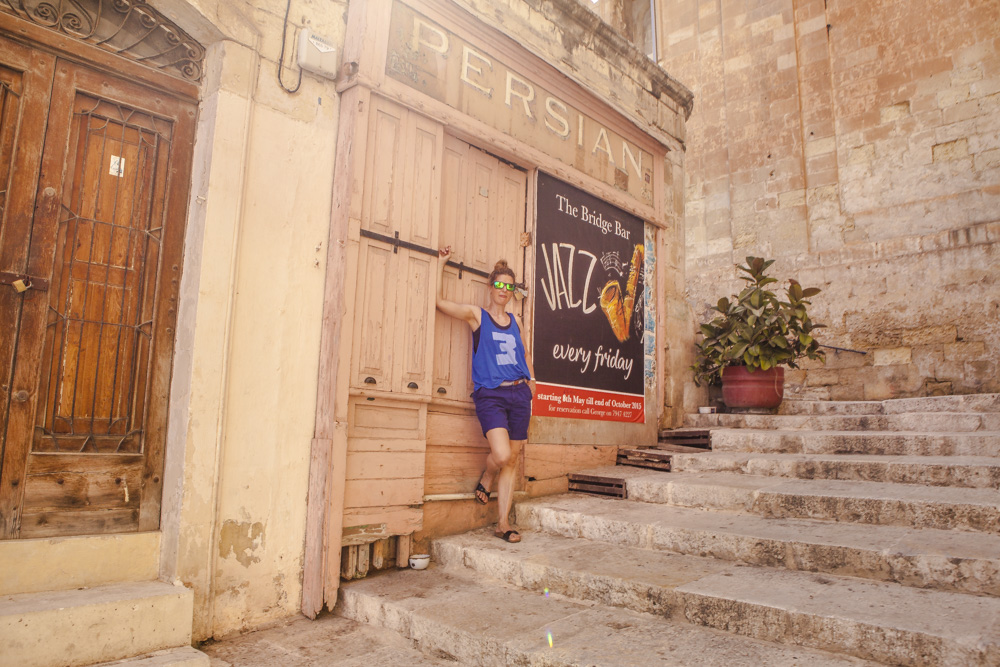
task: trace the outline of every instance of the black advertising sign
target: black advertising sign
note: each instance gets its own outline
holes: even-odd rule
[[[533,362],[538,385],[532,414],[542,416],[634,422],[644,422],[644,224],[641,219],[540,171],[538,175],[534,300]]]

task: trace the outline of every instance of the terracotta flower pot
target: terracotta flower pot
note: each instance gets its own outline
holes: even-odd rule
[[[774,367],[766,371],[758,370],[751,373],[745,366],[730,366],[723,369],[722,376],[722,390],[723,400],[729,408],[777,408],[783,400],[784,380],[784,367]]]

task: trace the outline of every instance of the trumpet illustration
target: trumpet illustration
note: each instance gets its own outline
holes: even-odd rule
[[[634,249],[625,291],[623,296],[620,283],[616,280],[609,280],[601,291],[600,305],[610,324],[613,332],[619,342],[624,342],[630,337],[630,326],[637,285],[644,258],[644,246],[636,245]]]

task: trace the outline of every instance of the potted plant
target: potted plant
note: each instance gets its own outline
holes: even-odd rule
[[[713,308],[718,314],[712,321],[699,327],[704,339],[697,343],[696,364],[692,366],[696,386],[722,384],[723,401],[729,408],[775,408],[782,402],[784,386],[784,365],[797,369],[797,360],[804,357],[825,362],[825,356],[813,336],[814,329],[826,326],[812,321],[807,313],[808,299],[820,292],[819,288],[804,288],[795,280],[789,280],[785,301],[767,287],[779,281],[765,274],[774,261],[756,257],[746,257],[746,265],[737,265],[746,286],[740,293],[729,298],[721,298]]]

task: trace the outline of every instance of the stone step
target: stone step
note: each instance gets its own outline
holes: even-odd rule
[[[883,405],[881,401],[837,401],[815,400],[799,400],[786,398],[777,409],[777,414],[782,415],[878,415],[885,414]]]
[[[517,524],[524,528],[606,543],[788,569],[857,577],[915,587],[1000,597],[1000,536],[981,533],[830,522],[805,519],[770,519],[751,515],[611,499],[579,494],[565,494],[516,504]]]
[[[0,596],[7,595],[82,588],[92,588],[111,584],[155,580],[159,572],[160,532],[118,534],[7,540],[0,541]],[[46,568],[38,568],[38,562],[44,558]]]
[[[434,541],[433,558],[447,567],[467,568],[477,580],[487,576],[529,591],[544,591],[615,607],[656,614],[772,642],[794,644],[896,665],[933,664],[987,664],[1000,659],[1000,599],[924,590],[887,583],[865,581],[854,578],[755,567],[712,559],[526,532],[521,543],[509,546],[495,539],[490,532],[480,531]]]
[[[804,479],[830,479],[973,488],[1000,489],[1000,458],[982,457],[917,457],[861,455],[803,454],[767,454],[728,452],[702,452],[698,453],[676,453],[671,456],[672,472],[729,472],[760,476],[771,476]]]
[[[210,667],[211,661],[208,655],[190,646],[154,652],[149,654],[132,658],[110,662],[101,663],[92,667]]]
[[[816,666],[869,664],[856,658],[831,654],[813,649],[775,644],[685,622],[549,593],[511,588],[485,578],[459,574],[434,564],[425,571],[401,570],[342,584],[335,613],[357,621],[391,629],[416,642],[423,651],[451,657],[457,664],[505,667],[509,665],[529,666],[598,665],[632,666],[665,665],[704,665],[709,654],[714,663],[738,667],[755,667],[761,665]]]
[[[156,581],[112,584],[84,589],[0,596],[0,635],[3,639],[0,655],[0,665],[16,665],[20,667],[73,667],[117,660],[190,645],[192,632],[193,592],[189,589]]]
[[[994,393],[992,394],[975,394],[932,397],[923,397],[887,400],[882,402],[886,414],[921,412],[965,412],[1000,413],[1000,394]]]
[[[624,466],[610,466],[581,472],[591,475],[625,480],[628,499],[681,506],[746,512],[773,518],[808,518],[842,522],[884,525],[899,525],[923,528],[956,529],[1000,533],[1000,492],[995,489],[934,487],[876,482],[832,480],[799,480],[725,473],[668,473]]]
[[[885,415],[810,415],[806,414],[786,415],[746,414],[689,414],[685,416],[685,428],[713,429],[722,428],[735,429],[784,430],[849,431],[959,432],[1000,431],[1000,413],[917,412]]]
[[[201,648],[210,658],[212,667],[456,667],[455,662],[429,652],[424,653],[410,640],[391,630],[361,623],[331,614],[322,613],[315,619],[298,616],[260,630],[211,641]]]
[[[1000,457],[1000,431],[966,433],[818,431],[731,429],[716,429],[711,432],[712,451],[829,454],[858,454],[912,456],[975,456]]]
[[[787,415],[870,415],[924,412],[965,412],[996,413],[1000,412],[1000,394],[970,394],[933,397],[924,397],[875,401],[851,401],[799,400],[786,398],[778,408],[778,414]]]

